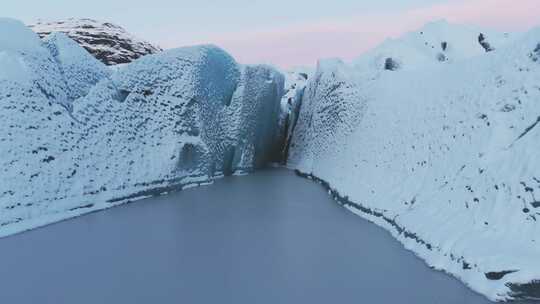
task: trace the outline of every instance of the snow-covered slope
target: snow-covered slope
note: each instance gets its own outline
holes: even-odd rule
[[[540,299],[540,162],[538,158],[540,147],[540,29],[536,29],[506,45],[487,53],[476,47],[451,64],[416,64],[418,68],[381,72],[376,78],[366,79],[362,66],[350,67],[339,62],[322,62],[303,93],[298,121],[293,132],[288,166],[323,183],[336,199],[352,211],[386,228],[409,249],[427,261],[429,265],[453,274],[475,290],[494,300],[526,298]],[[404,68],[412,58],[424,58],[424,51],[413,50],[402,59]],[[374,59],[371,53],[366,55],[365,62]],[[402,54],[401,44],[397,44],[397,54]],[[444,36],[461,36],[459,28],[456,33]],[[441,40],[435,37],[430,44]],[[448,39],[450,47],[455,39]]]
[[[87,51],[82,48],[75,42],[66,35],[62,33],[54,33],[45,38],[45,45],[55,60],[66,83],[68,89],[67,94],[70,102],[76,99],[87,95],[90,89],[100,81],[111,75],[111,70],[103,64],[92,57]]]
[[[55,35],[42,43],[37,35],[16,20],[0,19],[0,132],[0,237],[70,217],[113,206],[139,198],[207,183],[222,175],[246,173],[263,165],[274,156],[279,136],[277,126],[284,79],[280,73],[267,66],[240,66],[225,52],[215,46],[203,46],[171,50],[142,58],[110,75],[105,66],[63,35]]]
[[[146,55],[161,52],[160,48],[145,41],[139,39],[130,34],[120,26],[106,22],[102,22],[90,19],[70,19],[55,21],[40,21],[29,26],[42,37],[46,37],[52,33],[57,32],[64,33],[79,44],[98,59],[107,65],[125,64]]]
[[[424,27],[395,39],[389,39],[377,47],[353,61],[353,65],[364,72],[373,74],[385,70],[411,70],[431,66],[442,65],[457,62],[495,50],[508,44],[515,39],[515,35],[507,33],[501,33],[472,26],[450,24],[444,20],[427,23]]]

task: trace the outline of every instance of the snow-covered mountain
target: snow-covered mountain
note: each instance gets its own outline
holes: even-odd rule
[[[39,36],[43,38],[55,32],[64,33],[79,44],[98,59],[107,65],[125,64],[133,61],[143,56],[160,52],[161,48],[148,42],[137,38],[130,34],[120,26],[106,22],[102,22],[90,19],[72,19],[56,21],[39,21],[35,24],[29,25]]]
[[[540,165],[537,155],[540,150],[540,28],[512,38],[512,43],[505,43],[510,35],[487,32],[479,40],[480,32],[443,23],[436,23],[396,40],[389,41],[358,59],[352,66],[338,60],[321,61],[305,89],[297,93],[301,98],[298,102],[289,153],[288,166],[297,170],[300,174],[320,181],[338,201],[353,212],[386,228],[409,249],[413,251],[433,267],[451,273],[475,290],[494,300],[540,299]],[[384,58],[391,57],[400,64],[398,69],[384,69]],[[437,59],[439,52],[448,58],[442,62]],[[487,40],[491,47],[488,53],[484,47]],[[441,48],[441,42],[447,42],[446,51]]]
[[[55,34],[44,41],[20,22],[8,19],[0,19],[0,174],[0,237],[56,221],[153,195],[211,182],[217,176],[246,173],[263,165],[279,153],[278,123],[284,78],[282,74],[267,66],[242,66],[221,49],[213,46],[202,46],[170,50],[141,58],[114,73],[63,34]]]

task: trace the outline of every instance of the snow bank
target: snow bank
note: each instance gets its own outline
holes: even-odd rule
[[[338,62],[320,64],[314,77],[310,79],[301,101],[301,107],[290,147],[288,166],[298,170],[300,174],[318,179],[331,190],[332,195],[350,210],[386,228],[409,249],[415,252],[431,266],[452,274],[477,291],[494,300],[503,300],[527,298],[540,299],[540,201],[540,163],[537,156],[540,149],[540,85],[540,63],[535,59],[540,38],[540,30],[535,30],[515,41],[512,45],[443,65],[428,65],[409,70],[405,69],[380,74],[374,78],[367,78],[365,69],[349,67]]]
[[[267,66],[240,66],[225,52],[212,45],[171,50],[142,58],[113,73],[62,34],[52,34],[43,45],[38,37],[20,23],[1,20],[0,31],[10,37],[19,32],[27,33],[24,42],[0,45],[0,54],[25,66],[23,81],[10,72],[0,79],[0,178],[0,237],[56,221],[153,195],[211,182],[216,176],[245,173],[264,165],[269,158],[276,142],[280,100],[283,88],[283,75]]]

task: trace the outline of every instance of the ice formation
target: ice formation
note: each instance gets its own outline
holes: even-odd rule
[[[351,66],[338,62],[321,62],[301,95],[299,114],[293,131],[289,154],[288,166],[297,170],[299,174],[318,180],[326,186],[334,197],[350,210],[386,228],[409,249],[413,251],[433,267],[451,273],[475,290],[494,300],[503,300],[529,298],[540,299],[540,164],[537,157],[540,146],[540,84],[540,65],[537,59],[540,40],[540,29],[515,37],[512,44],[495,44],[495,51],[485,52],[478,42],[478,32],[451,31],[449,24],[444,26],[446,33],[435,35],[430,30],[434,25],[422,30],[423,35],[432,37],[434,47],[448,41],[447,50],[455,46],[451,62],[441,62],[425,52],[403,46],[415,45],[418,39],[410,35],[367,54]],[[374,58],[387,58],[390,49],[405,67],[392,71],[384,70],[382,63],[373,68]]]
[[[0,237],[53,222],[149,196],[211,182],[217,176],[248,172],[264,165],[279,149],[278,123],[284,78],[282,74],[267,66],[242,66],[221,49],[210,45],[170,50],[142,58],[113,73],[63,34],[54,34],[44,41],[18,21],[0,18],[0,152],[1,157],[0,208]]]

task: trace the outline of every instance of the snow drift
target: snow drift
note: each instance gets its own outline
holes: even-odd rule
[[[350,210],[386,228],[409,249],[413,251],[435,268],[451,273],[475,290],[494,300],[540,299],[540,163],[537,158],[540,147],[540,61],[540,28],[514,39],[512,44],[500,44],[488,52],[484,52],[476,31],[463,36],[461,28],[454,33],[448,24],[445,31],[453,34],[435,36],[430,29],[432,25],[418,32],[438,39],[437,43],[458,40],[469,47],[454,48],[455,60],[442,62],[433,57],[427,63],[425,52],[407,48],[408,53],[401,52],[403,45],[414,45],[416,41],[411,33],[395,44],[388,43],[361,58],[352,67],[337,61],[322,61],[305,89],[300,92],[299,107],[289,151],[288,166],[298,170],[299,174],[318,180],[326,186],[334,197]],[[388,51],[394,47],[402,64],[403,69],[384,69],[384,62],[376,59],[387,57]],[[474,52],[459,52],[465,48]]]
[[[37,35],[18,21],[0,18],[0,169],[0,237],[49,223],[145,197],[210,182],[217,176],[246,173],[260,167],[273,158],[279,138],[277,126],[284,79],[280,73],[267,66],[240,66],[228,54],[213,45],[177,49],[142,58],[113,73],[64,34],[52,34],[43,44]]]

